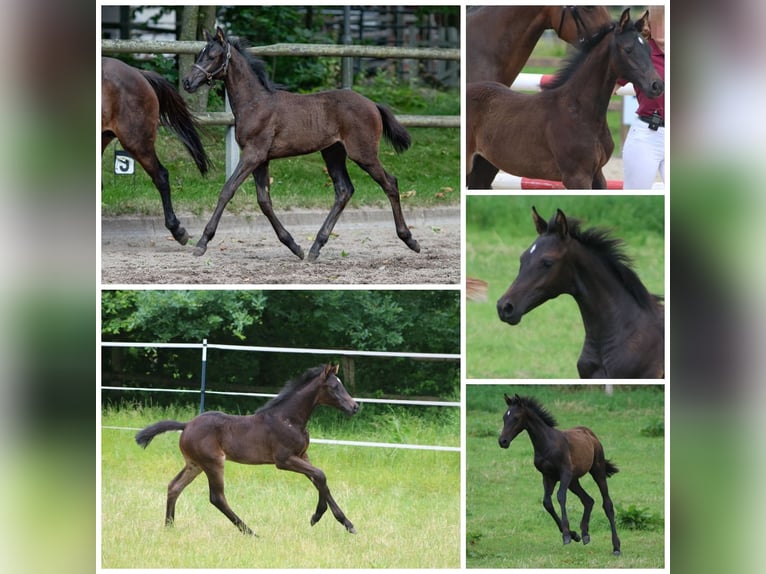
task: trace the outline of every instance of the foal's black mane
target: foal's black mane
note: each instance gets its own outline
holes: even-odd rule
[[[265,89],[269,92],[272,93],[282,88],[273,83],[268,76],[265,63],[248,52],[247,49],[249,45],[245,40],[240,38],[229,42],[231,46],[237,50],[245,59],[251,69]]]
[[[325,368],[325,364],[309,369],[301,375],[287,382],[278,394],[278,395],[270,400],[255,412],[259,412],[276,407],[284,403],[287,398],[322,374]]]
[[[551,427],[555,427],[559,425],[556,420],[545,407],[544,408],[537,399],[532,397],[521,397],[517,395],[512,400],[512,401],[533,411],[547,425]]]
[[[548,90],[560,87],[568,81],[574,73],[583,63],[593,48],[597,45],[612,31],[616,28],[616,24],[612,23],[604,26],[584,42],[578,50],[571,55],[565,58],[563,67],[557,71],[552,81],[541,88],[544,90]]]
[[[581,229],[581,221],[567,218],[569,235],[597,255],[618,278],[641,308],[652,309],[655,304],[661,301],[661,297],[651,294],[644,285],[632,267],[633,261],[624,251],[624,242],[620,239],[611,237],[609,231],[597,228]],[[549,229],[555,229],[555,215],[549,223]]]

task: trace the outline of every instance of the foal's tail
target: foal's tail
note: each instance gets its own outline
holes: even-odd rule
[[[210,161],[203,147],[197,128],[197,123],[188,108],[186,103],[170,82],[160,75],[154,72],[141,70],[142,74],[150,84],[157,96],[160,108],[160,121],[162,125],[172,130],[186,147],[201,173],[206,174],[210,165]]]
[[[380,104],[376,104],[382,119],[383,129],[383,135],[388,142],[392,145],[397,153],[401,153],[407,150],[411,144],[411,136],[404,126],[397,120],[392,112],[386,107]]]
[[[619,472],[619,468],[613,463],[609,460],[607,459],[605,461],[606,477],[610,477]]]
[[[183,430],[188,424],[172,420],[163,420],[148,426],[143,429],[136,434],[135,439],[138,445],[144,448],[146,448],[155,436],[162,433],[175,430]]]

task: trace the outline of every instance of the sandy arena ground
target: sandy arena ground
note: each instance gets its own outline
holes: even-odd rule
[[[421,253],[414,253],[397,237],[390,209],[346,209],[334,229],[334,234],[323,248],[317,261],[312,263],[298,259],[279,240],[265,217],[260,214],[247,216],[224,216],[204,256],[193,256],[193,248],[208,217],[178,216],[192,237],[186,247],[176,243],[164,227],[162,217],[123,217],[102,219],[101,267],[103,285],[175,285],[194,284],[261,285],[275,284],[390,285],[413,284],[456,285],[460,282],[460,208],[456,206],[405,211],[405,218],[421,247]],[[326,213],[320,210],[286,212],[278,216],[307,254]]]

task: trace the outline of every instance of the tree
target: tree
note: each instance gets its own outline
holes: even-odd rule
[[[184,41],[191,41],[204,39],[204,29],[209,31],[214,28],[216,20],[216,6],[187,5],[177,8],[177,18],[181,23],[180,27],[179,40]],[[202,86],[192,94],[187,93],[182,87],[182,78],[193,66],[196,56],[191,54],[179,54],[179,70],[178,91],[182,94],[193,110],[198,111],[206,111],[209,91],[208,86]]]

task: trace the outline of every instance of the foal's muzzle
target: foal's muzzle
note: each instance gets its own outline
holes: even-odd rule
[[[504,449],[505,449],[509,448],[510,444],[510,440],[506,439],[508,438],[501,437],[498,440],[499,446]]]
[[[503,297],[497,301],[497,312],[501,321],[514,325],[518,324],[522,316],[515,314],[516,308],[510,301]]]

